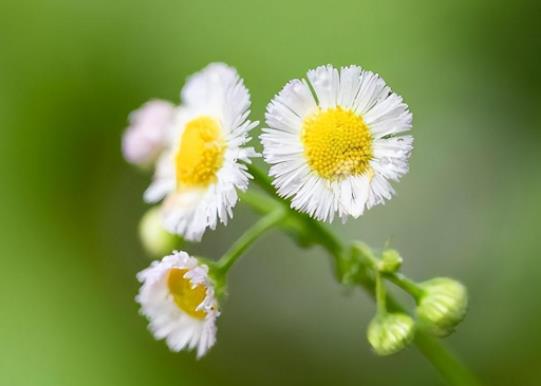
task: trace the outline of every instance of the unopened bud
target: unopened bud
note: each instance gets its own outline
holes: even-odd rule
[[[145,214],[141,220],[139,226],[139,234],[143,247],[148,254],[154,257],[170,254],[173,250],[181,247],[183,240],[179,237],[168,232],[164,229],[161,223],[160,213],[158,208],[150,208]]]
[[[147,167],[152,165],[160,155],[167,142],[167,135],[169,126],[174,117],[175,109],[173,104],[169,102],[161,100],[151,100],[135,111],[131,113],[129,117],[130,125],[126,130],[122,139],[122,148],[125,159],[131,163],[143,167]]]
[[[387,313],[385,314],[376,316],[371,322],[368,328],[367,337],[370,344],[374,350],[379,355],[389,355],[398,352],[410,344],[414,336],[414,320],[409,316],[402,313]]]
[[[417,313],[421,326],[435,335],[442,337],[446,336],[452,333],[465,316],[467,309],[468,300],[466,287],[458,281],[447,278],[436,278],[420,284],[424,292],[419,301],[418,300]]]
[[[403,260],[397,250],[391,249],[387,249],[383,251],[381,259],[379,263],[379,270],[384,273],[392,273],[397,272],[400,268],[402,264]]]

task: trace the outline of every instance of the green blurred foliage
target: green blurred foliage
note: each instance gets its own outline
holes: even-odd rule
[[[537,0],[499,1],[320,1],[133,1],[3,0],[0,5],[0,254],[3,263],[0,284],[0,385],[12,385],[225,385],[441,385],[440,377],[414,348],[387,359],[374,356],[365,340],[365,329],[375,310],[372,302],[362,292],[344,293],[334,281],[325,256],[320,250],[299,251],[285,236],[274,233],[260,242],[232,272],[230,291],[219,326],[219,343],[204,360],[196,361],[191,353],[171,354],[162,342],[153,341],[133,299],[138,289],[134,274],[148,264],[137,238],[137,223],[145,209],[141,196],[149,177],[128,166],[120,156],[120,138],[128,113],[153,96],[175,101],[186,76],[215,60],[236,66],[253,94],[253,117],[261,120],[266,104],[286,81],[319,64],[357,64],[380,73],[412,107],[416,145],[409,174],[397,187],[398,197],[353,222],[335,227],[346,237],[357,237],[382,248],[387,239],[404,257],[404,271],[421,280],[438,275],[454,276],[469,285],[472,303],[466,320],[448,341],[489,385],[538,385],[541,374],[540,290],[541,147],[540,4]],[[216,259],[255,217],[240,204],[233,225],[208,234],[194,250]]]

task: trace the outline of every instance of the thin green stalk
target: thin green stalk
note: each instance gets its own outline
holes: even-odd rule
[[[433,337],[422,331],[418,331],[414,343],[420,351],[432,364],[449,384],[455,386],[477,386],[481,385],[474,374],[449,350],[443,344],[440,340]],[[256,182],[263,190],[271,195],[277,206],[286,207],[290,213],[290,217],[303,222],[308,229],[314,233],[313,240],[322,246],[337,262],[343,258],[348,248],[328,227],[314,220],[308,216],[291,209],[288,202],[278,197],[267,175],[251,164],[249,170],[254,177]],[[418,293],[411,283],[397,275],[390,275],[389,279],[409,292]],[[372,295],[375,296],[373,280],[368,279],[358,283]],[[259,211],[264,213],[268,210],[262,205],[253,204],[257,199],[252,195],[246,202]],[[397,310],[403,310],[399,303],[387,294],[386,299],[390,308]]]
[[[376,275],[375,283],[376,299],[377,310],[378,316],[382,316],[386,314],[387,310],[386,305],[386,292],[381,274],[378,272]]]
[[[216,264],[215,271],[224,276],[241,255],[245,253],[250,246],[264,233],[276,225],[288,215],[287,211],[280,207],[280,208],[275,209],[263,217],[244,233],[222,257]]]
[[[421,298],[425,291],[416,283],[402,274],[400,273],[393,273],[391,274],[386,274],[385,276],[388,280],[392,282],[414,297],[415,300],[417,301]]]
[[[247,165],[249,173],[253,176],[255,181],[259,186],[263,190],[274,198],[274,197],[278,197],[269,177],[266,173],[253,164]]]
[[[247,168],[257,184],[263,191],[271,196],[271,197],[261,195],[251,191],[244,192],[241,196],[241,200],[244,200],[257,211],[261,213],[267,213],[278,205],[284,207],[290,214],[291,221],[301,225],[303,229],[307,228],[318,236],[317,242],[333,256],[337,256],[343,254],[346,250],[341,242],[324,223],[323,224],[307,215],[291,209],[289,202],[283,198],[279,197],[268,176],[260,169],[251,163]]]

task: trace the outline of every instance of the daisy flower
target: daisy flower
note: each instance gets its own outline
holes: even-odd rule
[[[261,138],[264,148],[263,157],[271,165],[270,174],[280,196],[290,198],[292,207],[306,213],[319,220],[332,221],[336,213],[344,221],[350,216],[357,217],[363,214],[364,210],[391,198],[394,191],[389,181],[398,179],[408,171],[408,160],[412,147],[413,137],[397,135],[411,129],[412,116],[402,98],[393,92],[378,75],[355,66],[343,67],[339,70],[327,64],[307,72],[308,81],[296,79],[289,82],[274,98],[267,107],[266,120],[268,127],[264,129]]]
[[[165,257],[160,261],[154,261],[150,267],[140,272],[137,276],[142,285],[136,299],[141,306],[141,313],[150,320],[149,328],[156,339],[164,339],[171,350],[177,352],[186,348],[190,349],[197,348],[197,356],[201,357],[214,345],[216,338],[216,320],[219,315],[213,284],[208,275],[208,267],[184,252],[175,252],[171,255]]]
[[[123,154],[126,160],[131,163],[140,166],[149,166],[154,163],[165,146],[167,137],[167,130],[174,115],[174,107],[171,103],[161,100],[151,100],[129,115],[129,125],[124,134],[122,140],[122,146]]]
[[[249,121],[250,95],[235,69],[224,64],[214,63],[189,78],[181,93],[183,104],[177,111],[169,140],[169,147],[158,161],[153,181],[145,193],[145,201],[155,202],[165,198],[161,209],[165,229],[194,241],[200,240],[206,228],[214,229],[219,221],[225,224],[232,215],[232,209],[238,200],[237,189],[246,191],[250,177],[245,164],[250,162],[250,158],[257,155],[253,148],[244,146],[250,139],[247,134],[259,123]]]

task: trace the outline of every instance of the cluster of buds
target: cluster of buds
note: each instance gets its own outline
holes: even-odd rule
[[[374,271],[375,279],[375,292],[378,308],[377,313],[369,325],[367,332],[367,338],[374,351],[380,355],[387,355],[395,353],[406,347],[413,341],[416,329],[438,337],[444,337],[453,333],[466,314],[468,301],[467,290],[463,284],[453,279],[440,277],[419,283],[412,281],[399,272],[402,262],[402,258],[396,250],[386,248],[378,260],[364,245],[357,248],[370,264]],[[388,311],[387,296],[384,284],[385,279],[391,281],[412,296],[416,303],[415,318],[402,311]]]

